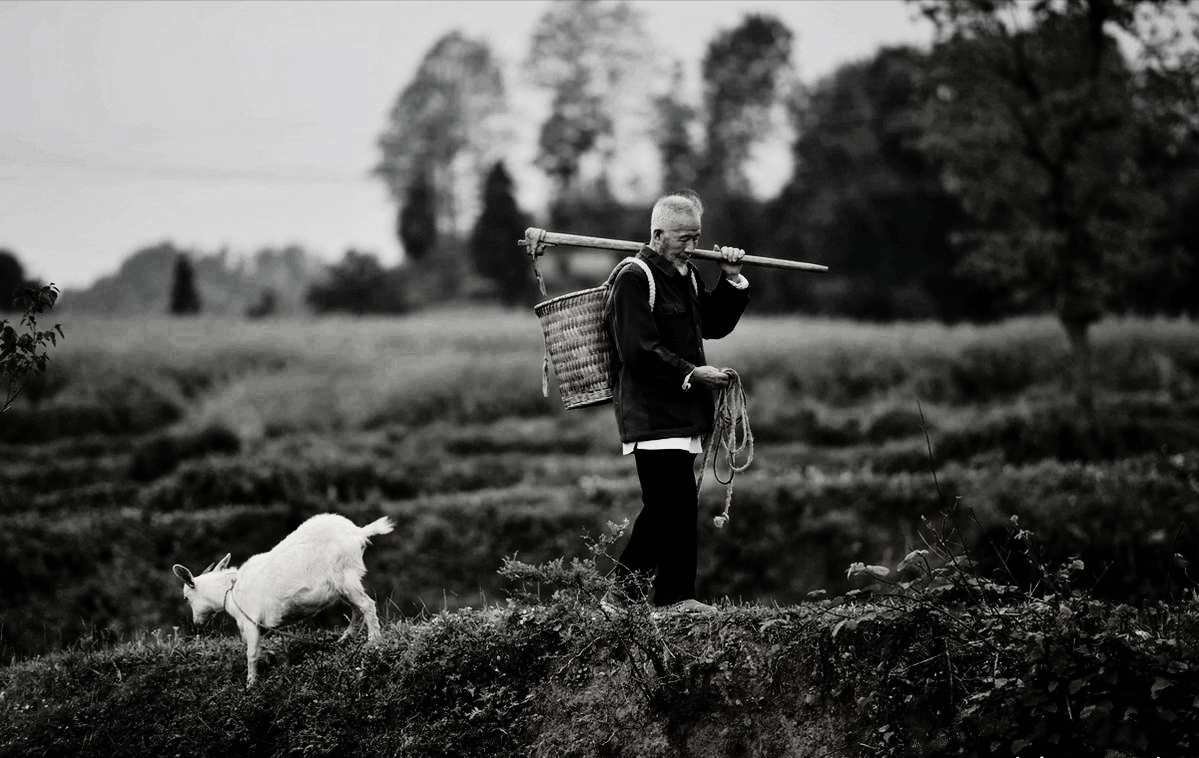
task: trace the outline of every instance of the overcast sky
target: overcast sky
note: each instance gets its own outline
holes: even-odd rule
[[[453,29],[487,42],[510,69],[508,88],[516,87],[516,65],[526,54],[531,29],[552,0],[398,0],[195,0],[0,0],[0,246],[16,253],[29,275],[67,287],[84,287],[115,270],[134,250],[166,240],[209,253],[225,247],[235,256],[294,243],[333,261],[351,247],[376,254],[389,266],[401,257],[394,233],[394,209],[382,183],[368,174],[379,158],[376,141],[394,101],[434,42]],[[736,26],[749,11],[774,14],[796,34],[794,57],[801,79],[810,83],[845,62],[867,57],[883,44],[928,44],[932,30],[904,0],[633,0],[647,14],[653,36],[694,70],[715,33]]]

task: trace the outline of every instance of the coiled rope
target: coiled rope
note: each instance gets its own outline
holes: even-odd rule
[[[706,469],[710,460],[714,478],[726,488],[724,511],[713,519],[715,526],[720,529],[728,522],[733,493],[733,481],[735,474],[746,470],[753,459],[753,437],[749,422],[746,398],[740,378],[735,370],[726,367],[725,372],[730,378],[729,384],[720,389],[715,399],[715,409],[713,429],[705,441],[704,448],[704,458],[697,480],[697,493],[702,485]],[[724,452],[728,470],[727,478],[722,479],[717,467],[718,448]],[[744,462],[737,462],[740,455],[745,455]]]

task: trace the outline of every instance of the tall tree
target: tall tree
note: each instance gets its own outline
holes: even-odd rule
[[[1199,206],[1199,9],[1189,6],[1189,16],[1183,17],[1179,8],[1177,23],[1149,24],[1145,30],[1146,42],[1139,58],[1138,110],[1146,116],[1142,140],[1146,153],[1144,168],[1148,182],[1163,198],[1166,209],[1161,225],[1160,249],[1167,258],[1163,268],[1133,282],[1133,309],[1139,312],[1199,316],[1199,298],[1194,297],[1199,288],[1199,216],[1193,210]],[[1141,9],[1151,18],[1157,15],[1152,7]]]
[[[1147,133],[1144,143],[1147,156],[1144,168],[1148,183],[1162,196],[1166,211],[1160,223],[1159,249],[1163,258],[1163,265],[1130,281],[1129,306],[1132,311],[1143,314],[1155,314],[1199,316],[1199,228],[1199,215],[1194,212],[1199,206],[1199,140],[1192,139],[1189,144],[1176,149]]]
[[[377,141],[383,157],[374,171],[384,181],[398,205],[403,203],[415,176],[427,175],[434,192],[437,231],[450,236],[464,233],[475,215],[478,182],[491,164],[505,153],[512,137],[502,72],[488,45],[453,31],[439,39],[424,57],[412,81],[403,89],[391,111],[387,126]]]
[[[760,203],[754,198],[748,170],[754,148],[771,134],[794,81],[794,71],[790,59],[793,34],[775,17],[750,13],[737,27],[718,34],[709,45],[702,63],[705,151],[697,182],[699,190],[710,210],[704,216],[704,234],[707,239],[752,249],[761,249],[763,237]]]
[[[770,305],[782,309],[796,308],[873,319],[942,317],[947,320],[993,317],[992,300],[980,296],[979,287],[954,275],[958,253],[950,242],[950,234],[965,224],[960,204],[942,186],[938,169],[915,146],[922,133],[917,116],[921,108],[919,84],[926,56],[912,47],[882,48],[870,59],[844,65],[794,100],[797,135],[792,147],[793,176],[770,206],[767,227],[773,230],[771,247],[783,255],[790,253],[830,266],[831,272],[818,283],[806,277],[787,277],[763,282],[764,295],[776,297]]]
[[[538,153],[534,163],[550,177],[559,193],[566,194],[574,187],[583,157],[595,148],[603,138],[612,132],[612,120],[606,112],[600,98],[588,95],[577,89],[564,89],[555,94],[551,108],[551,114],[543,125],[538,140]]]
[[[529,265],[524,251],[516,244],[531,224],[529,217],[519,209],[515,196],[513,181],[503,162],[497,162],[487,176],[483,186],[482,198],[483,210],[472,231],[470,249],[475,268],[478,274],[494,283],[500,300],[507,305],[530,304],[538,293],[529,271]]]
[[[773,116],[795,82],[791,54],[793,36],[790,30],[775,17],[750,13],[737,27],[721,33],[709,44],[702,63],[705,112],[706,157],[701,184],[706,190],[712,187],[726,187],[732,194],[749,195],[750,189],[746,168],[754,145],[767,136],[774,124]]]
[[[398,210],[397,233],[403,246],[406,257],[414,261],[422,261],[437,242],[437,230],[434,192],[427,172],[418,172],[412,178],[406,190],[404,201]]]
[[[170,298],[168,308],[171,315],[190,315],[199,313],[201,309],[201,299],[197,288],[194,269],[190,260],[187,255],[179,254],[176,258],[172,279]]]
[[[1142,4],[1131,0],[1048,0],[1018,5],[1012,0],[942,0],[921,5],[938,30],[930,74],[927,120],[923,149],[943,166],[946,183],[983,228],[960,238],[968,252],[965,263],[976,276],[1003,283],[1020,302],[1052,309],[1065,329],[1074,359],[1074,387],[1083,437],[1097,455],[1090,327],[1127,294],[1126,284],[1160,260],[1149,237],[1161,208],[1154,194],[1146,191],[1137,150],[1141,115],[1137,103],[1137,80],[1121,52],[1116,33],[1144,41],[1144,12],[1161,13],[1167,3]]]
[[[617,153],[648,137],[649,103],[647,92],[657,88],[657,51],[645,29],[644,14],[628,2],[604,0],[563,0],[551,3],[535,27],[523,68],[532,83],[551,92],[551,114],[541,128],[537,163],[555,183],[555,197],[565,198],[574,190],[576,181],[582,179],[584,187],[594,183],[599,174],[606,174],[605,180],[619,191],[638,182],[638,167],[626,161],[624,167],[612,159]],[[587,176],[583,167],[590,157],[595,173]],[[618,177],[610,174],[628,168],[630,175]]]
[[[688,103],[682,96],[684,81],[682,65],[676,62],[673,70],[670,85],[667,91],[655,99],[654,137],[662,167],[660,186],[663,193],[673,192],[683,188],[694,187],[697,183],[700,157],[693,141],[691,132],[698,116],[697,109]]]

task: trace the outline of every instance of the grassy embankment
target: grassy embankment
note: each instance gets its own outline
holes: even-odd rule
[[[564,412],[540,396],[541,339],[530,314],[490,312],[425,314],[401,320],[72,322],[36,400],[0,418],[5,466],[0,475],[0,567],[8,579],[0,608],[6,744],[21,755],[84,747],[112,754],[165,751],[329,754],[357,750],[410,754],[558,754],[668,755],[680,749],[771,755],[943,752],[996,739],[1001,753],[1085,738],[1096,748],[1179,754],[1178,731],[1194,730],[1197,706],[1180,693],[1195,683],[1195,602],[1183,561],[1195,557],[1199,451],[1199,329],[1191,323],[1129,320],[1102,324],[1095,335],[1105,461],[1079,463],[1064,340],[1052,322],[1034,319],[991,327],[873,326],[792,319],[747,319],[735,336],[709,346],[711,362],[736,368],[745,382],[757,451],[752,469],[738,477],[729,527],[702,529],[701,591],[727,607],[718,619],[687,625],[647,618],[595,619],[593,597],[550,561],[587,557],[587,536],[636,511],[636,481],[616,450],[610,409]],[[328,645],[334,613],[277,642],[285,660],[258,693],[241,694],[242,662],[230,623],[193,638],[169,564],[203,565],[230,551],[235,563],[270,546],[306,516],[335,509],[358,521],[391,514],[401,529],[367,549],[368,585],[389,624],[384,644],[368,653]],[[933,575],[911,567],[861,591],[879,569],[845,571],[854,562],[891,567],[928,541]],[[498,574],[505,557],[516,555],[535,577],[527,594]],[[707,477],[707,514],[718,513],[724,493]],[[944,563],[969,551],[977,569]]]

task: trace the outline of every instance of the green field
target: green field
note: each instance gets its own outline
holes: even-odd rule
[[[631,461],[620,457],[610,407],[568,412],[541,393],[543,351],[537,321],[526,312],[464,309],[395,319],[68,321],[46,377],[0,420],[0,660],[0,752],[6,755],[497,755],[774,756],[1193,755],[1199,719],[1199,596],[1190,566],[1199,552],[1199,327],[1186,321],[1110,320],[1095,330],[1100,460],[1082,461],[1064,337],[1049,319],[981,327],[914,324],[883,326],[792,318],[747,318],[732,338],[708,345],[711,362],[737,369],[745,385],[755,445],[753,465],[737,477],[729,525],[715,529],[725,490],[705,477],[699,589],[721,612],[696,620],[601,614],[611,524],[636,515],[639,495]],[[399,527],[366,550],[366,587],[378,600],[385,631],[376,647],[333,643],[345,620],[339,608],[269,638],[278,658],[255,689],[244,690],[243,646],[229,618],[195,629],[170,565],[201,567],[231,551],[234,565],[271,546],[308,516],[331,509],[362,523],[386,513]]]
[[[361,522],[388,513],[400,528],[367,550],[367,585],[386,620],[501,600],[506,589],[496,572],[508,555],[534,561],[585,554],[587,537],[636,512],[639,498],[632,463],[619,455],[611,407],[567,412],[541,392],[543,350],[537,319],[525,311],[459,310],[388,319],[247,320],[69,320],[45,381],[0,420],[0,565],[7,589],[0,598],[0,658],[7,660],[191,625],[170,568],[177,561],[199,568],[231,551],[234,565],[272,545],[305,517],[330,509]],[[950,511],[983,567],[1033,587],[1037,578],[1009,559],[1010,516],[1018,513],[1052,562],[1078,555],[1087,566],[1081,581],[1103,598],[1132,603],[1175,596],[1194,586],[1173,556],[1198,557],[1199,326],[1183,320],[1110,320],[1094,333],[1103,461],[1080,462],[1064,335],[1048,318],[992,326],[876,325],[782,317],[747,317],[732,338],[708,344],[711,363],[736,368],[744,381],[756,448],[753,466],[736,479],[731,523],[722,531],[710,526],[725,492],[706,475],[700,575],[702,596],[739,602],[800,603],[816,590],[836,595],[852,588],[845,571],[852,562],[892,565],[925,541]]]

